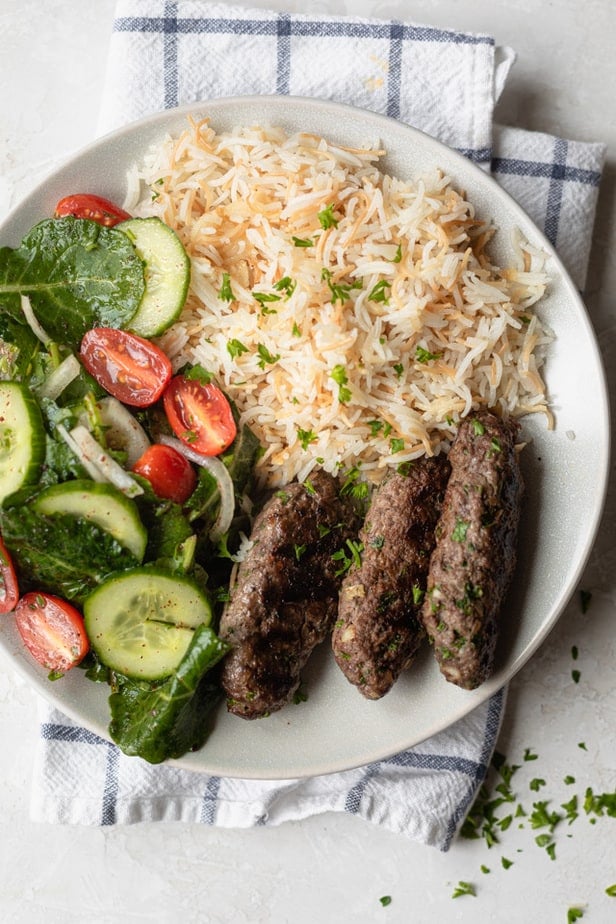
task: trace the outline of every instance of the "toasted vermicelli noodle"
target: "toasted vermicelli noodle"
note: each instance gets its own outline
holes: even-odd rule
[[[473,207],[439,170],[404,181],[379,171],[380,150],[343,148],[311,134],[288,136],[280,129],[253,127],[217,134],[206,120],[190,123],[180,137],[166,139],[132,172],[127,206],[137,216],[156,215],[177,231],[192,260],[189,298],[180,319],[159,339],[177,369],[187,363],[203,364],[232,399],[265,448],[257,468],[262,483],[275,486],[307,477],[315,466],[332,472],[360,468],[361,476],[375,484],[390,467],[447,448],[460,419],[474,407],[488,406],[507,416],[541,412],[553,425],[540,368],[551,335],[531,308],[548,285],[542,254],[517,235],[515,264],[504,270],[492,265],[485,251],[494,229],[476,218]]]

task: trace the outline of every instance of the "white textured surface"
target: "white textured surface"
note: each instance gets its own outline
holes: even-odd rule
[[[605,816],[592,825],[583,813],[571,827],[556,828],[556,861],[534,844],[535,831],[513,825],[490,851],[483,841],[459,841],[446,856],[413,844],[350,817],[328,816],[269,830],[230,831],[175,825],[107,829],[61,828],[28,822],[29,774],[37,726],[35,697],[19,678],[5,671],[0,676],[1,791],[0,800],[0,921],[7,922],[191,922],[397,922],[484,921],[565,921],[570,905],[584,907],[584,921],[616,921],[616,898],[607,898],[604,889],[616,882],[615,821]],[[493,0],[490,4],[464,0],[415,0],[411,7],[402,0],[316,0],[309,11],[400,17],[458,29],[491,32],[499,43],[513,45],[519,57],[497,112],[500,121],[584,140],[605,140],[609,145],[586,298],[605,358],[612,392],[616,383],[616,343],[614,193],[616,134],[614,111],[616,8],[611,0]],[[583,615],[576,595],[548,641],[512,684],[499,750],[522,767],[512,782],[527,809],[537,799],[550,799],[554,807],[589,786],[601,793],[616,787],[616,496],[612,488],[597,545],[580,586],[593,593],[590,609]],[[94,134],[114,2],[3,0],[0,9],[0,215],[59,159],[90,141]],[[450,898],[459,879],[476,884],[477,897]],[[299,10],[300,4],[274,0],[251,4]],[[537,795],[528,788],[535,776],[547,781]],[[540,755],[531,764],[522,761],[525,747]],[[391,894],[392,904],[382,908],[379,897]],[[515,862],[506,871],[501,864],[502,855]],[[569,788],[562,781],[568,773],[577,778]],[[570,677],[573,668],[581,672],[577,686]],[[481,863],[493,872],[481,874]]]

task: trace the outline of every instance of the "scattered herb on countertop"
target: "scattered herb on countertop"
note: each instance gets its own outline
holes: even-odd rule
[[[526,763],[539,761],[539,754],[531,747],[523,749],[523,762],[513,763],[498,751],[494,753],[488,773],[475,801],[460,830],[460,836],[469,839],[483,839],[488,849],[499,848],[504,834],[508,829],[530,829],[535,846],[541,849],[551,861],[556,861],[558,837],[572,837],[568,829],[581,819],[586,819],[591,824],[596,824],[600,818],[616,818],[616,792],[597,793],[588,785],[582,793],[574,794],[567,800],[557,803],[554,797],[537,800],[527,805],[520,791],[513,790],[513,779]],[[549,791],[550,781],[535,775],[528,782],[528,791],[536,793],[540,790]],[[463,894],[475,894],[473,884],[461,882],[453,897]],[[574,921],[585,913],[578,905],[568,909],[568,920]],[[500,865],[505,871],[513,867],[514,861],[501,854]],[[565,786],[573,786],[577,778],[568,773],[562,781]],[[616,897],[616,884],[605,889],[605,894]],[[482,863],[479,870],[484,874],[490,872],[490,867]],[[585,742],[579,742],[577,746],[586,751]],[[463,891],[468,884],[473,892]]]
[[[475,886],[471,883],[467,881],[459,881],[452,894],[452,898],[457,898],[465,895],[476,896],[476,891]]]
[[[584,913],[583,909],[577,906],[569,907],[567,914],[567,924],[572,924],[577,920],[583,917]]]

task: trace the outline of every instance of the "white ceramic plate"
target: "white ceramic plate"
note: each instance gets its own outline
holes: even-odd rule
[[[337,142],[353,145],[376,141],[389,151],[383,168],[402,178],[438,164],[467,194],[481,215],[493,218],[499,230],[492,252],[500,265],[508,263],[510,231],[517,226],[531,242],[547,251],[551,286],[538,311],[558,336],[549,354],[546,378],[556,417],[556,430],[549,432],[542,420],[526,418],[522,433],[531,442],[522,455],[526,489],[515,584],[503,613],[496,673],[477,691],[465,692],[443,680],[428,649],[382,701],[368,702],[341,675],[326,644],[314,654],[305,673],[308,700],[254,723],[220,712],[205,748],[177,762],[186,768],[223,775],[267,779],[300,777],[351,768],[395,753],[420,742],[459,719],[509,681],[547,637],[574,591],[594,539],[606,491],[609,451],[609,423],[606,389],[598,348],[583,303],[550,244],[515,203],[492,179],[459,155],[421,133],[385,117],[349,107],[312,100],[268,97],[218,100],[155,115],[100,140],[70,160],[28,196],[0,227],[0,244],[14,246],[37,221],[52,214],[57,199],[72,192],[96,192],[121,203],[125,195],[125,171],[156,140],[185,128],[187,114],[209,115],[217,131],[255,122],[320,133]],[[78,669],[53,684],[23,648],[9,617],[0,621],[0,650],[43,696],[83,725],[107,737],[107,687],[86,681]]]

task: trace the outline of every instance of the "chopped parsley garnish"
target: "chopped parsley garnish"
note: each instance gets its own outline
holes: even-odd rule
[[[257,351],[260,358],[258,364],[261,369],[265,369],[265,364],[275,364],[280,358],[280,354],[272,354],[263,344],[259,343],[257,346]]]
[[[296,560],[299,561],[305,552],[307,548],[306,544],[294,544],[294,552]]]
[[[331,203],[316,215],[323,230],[327,230],[333,227],[338,227],[338,222],[333,213],[334,213],[335,203]]]
[[[473,434],[479,436],[485,434],[485,427],[481,421],[477,419],[473,419],[472,424]]]
[[[200,384],[207,385],[212,382],[214,377],[212,373],[200,364],[196,364],[183,374],[187,380],[194,381],[198,381]]]
[[[399,378],[403,375],[404,369],[403,364],[399,363],[395,363],[393,367],[396,374],[397,378]]]
[[[305,430],[298,427],[297,430],[297,435],[301,445],[305,451],[311,443],[315,442],[318,438],[317,434],[311,430]]]
[[[414,585],[412,589],[413,601],[415,605],[419,605],[422,601],[424,596],[424,590],[420,587],[418,585]]]
[[[463,543],[466,538],[467,532],[470,526],[470,523],[461,519],[462,518],[456,517],[456,523],[452,532],[451,537],[452,541]]]
[[[372,289],[368,295],[368,299],[377,303],[381,303],[385,305],[389,304],[389,290],[391,287],[391,283],[386,280],[380,280]]]
[[[334,366],[331,372],[331,377],[339,386],[338,400],[344,404],[349,402],[352,396],[350,390],[347,386],[348,380],[348,376],[346,372],[346,368],[343,365],[339,364]]]
[[[297,324],[298,323],[294,322],[292,330],[292,335],[296,337],[300,337],[302,334],[301,330]]]
[[[327,282],[331,295],[332,305],[338,301],[343,305],[348,299],[351,291],[363,288],[361,278],[350,284],[333,283],[332,278],[332,273],[328,268],[323,267],[321,273],[322,280]]]
[[[538,759],[538,755],[529,748],[525,748],[523,757],[524,761],[533,761]]]
[[[360,470],[358,466],[354,466],[346,473],[344,482],[340,490],[340,496],[350,496],[360,500],[366,500],[370,492],[369,485],[365,482],[359,480],[360,474]]]
[[[610,897],[616,897],[616,884],[612,884],[614,885],[608,886],[605,890],[605,894],[609,896]]]
[[[307,691],[305,687],[302,682],[298,688],[293,695],[293,702],[295,705],[299,704],[308,700],[308,695]]]
[[[253,291],[252,294],[256,301],[260,304],[261,308],[262,314],[269,314],[276,313],[277,310],[267,307],[269,303],[278,302],[281,300],[281,296],[273,293],[266,293]]]
[[[404,439],[400,438],[392,438],[390,441],[390,452],[393,454],[403,451],[404,447]]]
[[[378,550],[382,549],[384,545],[385,541],[384,537],[381,535],[376,536],[370,541],[370,545],[374,548]]]
[[[300,238],[292,235],[292,241],[294,246],[302,248],[307,248],[313,246],[313,241],[310,239]]]
[[[231,288],[230,277],[229,273],[223,272],[222,277],[222,282],[221,287],[218,293],[218,298],[224,301],[231,301],[235,298]]]
[[[331,555],[331,559],[341,563],[341,567],[334,573],[337,576],[343,575],[354,563],[358,568],[361,563],[361,553],[364,547],[362,543],[356,542],[350,539],[346,539],[346,547],[341,548]],[[347,553],[347,548],[350,553],[350,557]]]
[[[432,353],[426,349],[420,346],[416,346],[416,360],[420,363],[425,364],[432,360],[438,359],[443,354],[439,353]]]
[[[288,276],[284,276],[274,284],[273,288],[279,292],[284,292],[287,299],[292,295],[296,287],[296,282]]]
[[[248,352],[248,348],[239,340],[234,338],[227,342],[227,350],[232,358],[236,358],[242,354]]]
[[[372,420],[367,422],[370,429],[371,436],[376,437],[383,428],[383,421],[376,420]]]
[[[399,243],[397,247],[395,255],[393,259],[392,260],[393,263],[400,263],[402,258],[402,247],[400,243]]]
[[[391,904],[392,900],[391,896],[387,895],[383,895],[379,900],[382,906],[387,906]]]

